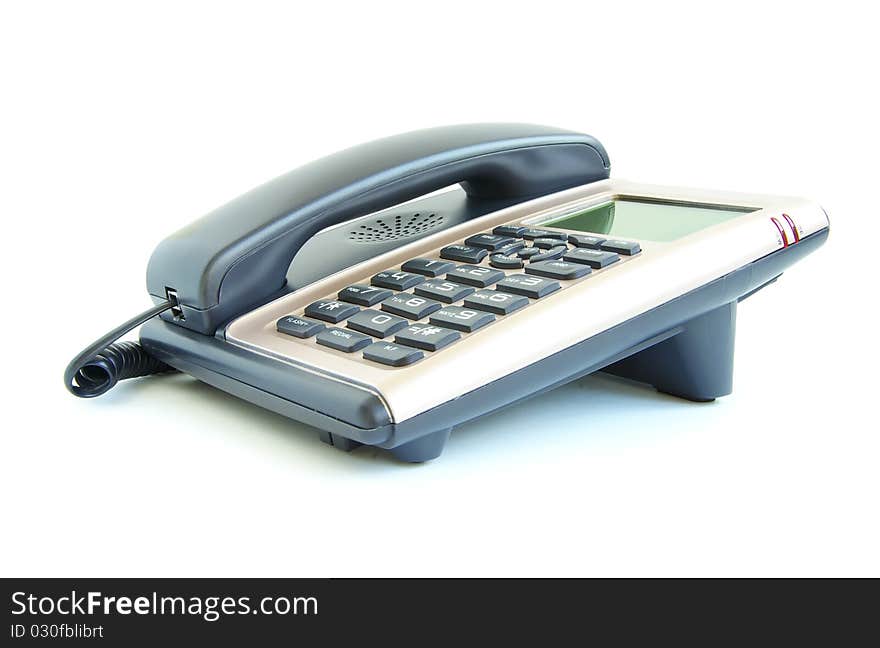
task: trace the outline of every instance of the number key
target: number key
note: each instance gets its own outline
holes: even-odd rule
[[[447,306],[430,316],[429,323],[450,328],[469,333],[496,320],[492,313],[482,311],[453,306]]]
[[[483,266],[462,265],[447,274],[447,279],[458,281],[462,283],[484,288],[496,282],[504,277],[504,273],[498,270]]]
[[[452,303],[460,300],[475,291],[473,287],[467,286],[454,282],[438,280],[428,280],[415,288],[414,292],[419,295],[433,298],[446,303]]]
[[[556,281],[523,274],[524,275],[511,275],[496,284],[495,290],[503,292],[515,294],[537,299],[545,296],[560,289],[560,284]]]
[[[380,338],[384,338],[393,333],[405,327],[408,323],[406,319],[385,313],[370,309],[365,309],[348,319],[347,324],[348,328]]]
[[[527,305],[529,301],[527,297],[491,290],[480,290],[465,299],[463,304],[467,307],[501,315],[506,315]]]
[[[416,258],[405,262],[401,267],[402,270],[430,277],[437,277],[447,272],[456,266],[451,261],[444,261],[426,258]]]
[[[388,312],[415,320],[421,319],[434,312],[442,307],[441,303],[427,298],[419,297],[409,293],[402,293],[393,296],[385,300],[381,304],[381,310]]]
[[[387,270],[379,273],[371,278],[372,285],[395,290],[405,290],[417,285],[423,281],[423,276],[406,272]]]
[[[340,291],[337,296],[339,300],[356,304],[363,306],[371,306],[385,299],[393,294],[390,290],[360,284],[356,284],[347,287]]]

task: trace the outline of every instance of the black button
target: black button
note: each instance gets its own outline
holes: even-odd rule
[[[388,270],[379,273],[371,278],[371,284],[373,285],[396,290],[405,290],[417,285],[423,281],[423,277],[419,275],[405,272]]]
[[[408,323],[406,319],[371,309],[366,309],[347,319],[347,327],[379,338],[384,338],[393,333],[405,327]]]
[[[533,240],[539,238],[554,238],[566,240],[568,235],[565,233],[539,229],[527,229],[522,236],[528,240]]]
[[[317,343],[331,348],[349,353],[356,351],[365,347],[373,342],[372,338],[366,335],[352,331],[336,328],[329,328],[318,334],[316,338]]]
[[[539,254],[533,256],[529,259],[531,263],[539,262],[541,261],[557,259],[561,258],[568,249],[566,245],[562,245],[546,250]]]
[[[481,290],[468,297],[464,301],[464,305],[468,307],[502,315],[506,315],[527,305],[529,301],[527,297],[491,290]]]
[[[305,315],[326,321],[332,323],[337,323],[356,313],[360,310],[357,306],[350,305],[340,301],[330,300],[316,301],[305,308]]]
[[[535,299],[540,298],[560,289],[560,283],[547,279],[534,276],[524,275],[510,275],[496,285],[495,289],[499,291],[521,295]]]
[[[613,240],[607,240],[599,246],[601,250],[612,252],[629,256],[639,253],[641,250],[639,243],[615,239]]]
[[[543,249],[549,249],[560,245],[565,242],[557,238],[548,238],[537,238],[532,241],[532,246]]]
[[[564,261],[554,260],[531,263],[525,272],[531,275],[537,275],[554,279],[571,280],[579,278],[588,274],[591,272],[591,268],[586,265]]]
[[[456,265],[451,262],[425,258],[416,258],[406,262],[401,266],[402,270],[430,277],[436,277],[446,273]]]
[[[504,273],[498,270],[483,266],[463,265],[448,273],[447,278],[478,287],[484,288],[496,282],[504,277]]]
[[[519,257],[527,259],[542,252],[540,248],[531,247],[527,247],[518,251],[517,254]]]
[[[364,349],[363,356],[366,359],[383,364],[391,366],[403,366],[415,363],[425,356],[422,351],[401,345],[395,344],[388,342],[376,342]]]
[[[507,244],[496,250],[495,253],[500,254],[507,255],[512,254],[522,249],[525,245],[525,241],[515,241],[515,242]]]
[[[454,282],[438,280],[430,280],[423,283],[414,289],[415,294],[434,298],[446,303],[451,303],[462,299],[474,291],[473,287],[467,286]]]
[[[571,234],[568,238],[569,242],[578,247],[587,248],[598,249],[599,245],[605,241],[604,237],[592,236],[594,235]]]
[[[386,289],[379,288],[360,284],[356,284],[345,288],[339,292],[337,296],[340,300],[364,306],[371,306],[390,296],[392,292]]]
[[[430,351],[435,351],[446,346],[460,338],[460,334],[456,331],[451,330],[429,324],[414,324],[398,333],[395,337],[395,342],[419,348]]]
[[[564,255],[563,260],[576,263],[585,264],[595,269],[599,269],[607,266],[621,259],[616,253],[602,251],[591,249],[574,249]]]
[[[309,338],[325,328],[325,324],[316,321],[294,316],[287,316],[278,320],[276,324],[277,331],[299,338]]]
[[[494,321],[496,317],[492,314],[481,310],[476,310],[453,306],[446,306],[430,316],[430,323],[450,328],[469,333]]]
[[[380,306],[382,310],[415,320],[421,319],[431,313],[442,307],[442,303],[408,293],[402,293],[393,296],[383,301]]]
[[[496,268],[509,269],[518,269],[523,267],[523,261],[516,253],[510,254],[496,254],[491,254],[489,261],[492,266]]]
[[[514,242],[514,238],[499,235],[482,233],[467,238],[463,243],[467,246],[471,246],[493,251],[507,244]]]
[[[527,229],[526,227],[513,225],[504,225],[502,226],[498,226],[493,229],[493,233],[499,235],[517,238],[521,238],[523,234]]]
[[[451,245],[441,249],[440,255],[442,258],[465,263],[478,263],[484,259],[488,253],[486,250],[472,246],[458,245]]]

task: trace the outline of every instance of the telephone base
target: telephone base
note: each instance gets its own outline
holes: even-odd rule
[[[337,380],[323,379],[318,375],[229,344],[221,335],[208,337],[154,317],[141,328],[141,344],[154,357],[205,382],[258,405],[323,431],[322,439],[341,449],[350,450],[361,444],[387,449],[401,461],[424,462],[439,456],[452,428],[600,370],[653,385],[657,390],[695,401],[710,400],[731,392],[736,304],[774,280],[784,269],[822,245],[829,234],[827,228],[778,251],[559,352],[404,421],[394,422],[380,399],[372,393]]]

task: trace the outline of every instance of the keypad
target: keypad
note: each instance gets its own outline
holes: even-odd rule
[[[474,331],[494,321],[496,317],[491,313],[478,310],[454,306],[446,306],[432,315],[429,320],[431,324],[445,327],[469,333]]]
[[[467,307],[501,315],[507,315],[529,304],[528,297],[508,293],[500,292],[496,290],[480,290],[466,298],[463,303]]]
[[[409,293],[401,293],[384,300],[381,304],[381,309],[388,312],[411,319],[416,320],[423,318],[442,307],[441,303],[437,301]]]
[[[405,327],[408,323],[407,319],[393,315],[370,309],[365,309],[349,318],[347,322],[347,327],[372,336],[380,338],[384,338]]]
[[[535,276],[525,275],[510,275],[496,284],[495,289],[499,291],[511,293],[535,299],[541,298],[561,288],[560,284],[556,281]]]
[[[590,266],[565,261],[551,260],[531,264],[524,270],[527,274],[563,280],[574,280],[589,274],[591,270]]]
[[[447,274],[448,279],[481,288],[484,288],[496,282],[505,276],[502,271],[493,269],[485,266],[462,265]]]
[[[477,247],[462,245],[452,245],[443,248],[440,253],[441,258],[464,263],[480,263],[488,254],[487,250]]]
[[[276,324],[276,328],[279,332],[299,338],[309,338],[325,328],[325,323],[294,316],[287,316],[278,320]]]
[[[275,324],[278,333],[349,354],[362,351],[362,360],[391,367],[408,366],[454,343],[464,335],[480,334],[480,330],[562,289],[572,281],[583,279],[641,251],[639,243],[588,234],[573,234],[517,225],[503,225],[442,248],[436,255],[409,259],[398,268],[385,270],[362,282],[342,288],[335,297],[310,303],[301,313],[281,317]]]
[[[361,310],[356,306],[335,300],[316,301],[305,308],[305,313],[306,317],[311,317],[335,324]]]
[[[372,338],[366,335],[352,331],[338,328],[329,328],[317,334],[316,341],[318,344],[348,353],[351,353],[364,348],[373,342]]]
[[[458,301],[475,291],[473,287],[449,281],[435,280],[429,280],[421,284],[414,289],[415,294],[435,299],[447,303],[452,303]]]
[[[382,301],[393,294],[390,290],[359,284],[346,287],[337,294],[339,300],[363,306],[371,306]]]
[[[456,264],[452,262],[426,258],[415,258],[404,263],[401,267],[403,271],[420,274],[429,277],[437,277],[444,274],[455,267]]]
[[[398,333],[395,337],[395,342],[409,346],[430,351],[435,351],[459,339],[460,335],[459,332],[430,324],[414,324]]]
[[[395,290],[406,290],[415,286],[424,280],[421,275],[400,271],[392,271],[390,270],[379,273],[371,278],[372,285]]]

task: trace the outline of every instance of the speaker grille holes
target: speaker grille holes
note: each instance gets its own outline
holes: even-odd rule
[[[379,242],[400,239],[416,236],[424,233],[437,227],[444,221],[444,217],[435,213],[415,213],[406,215],[385,216],[360,225],[350,233],[348,239],[357,242],[366,243]]]

